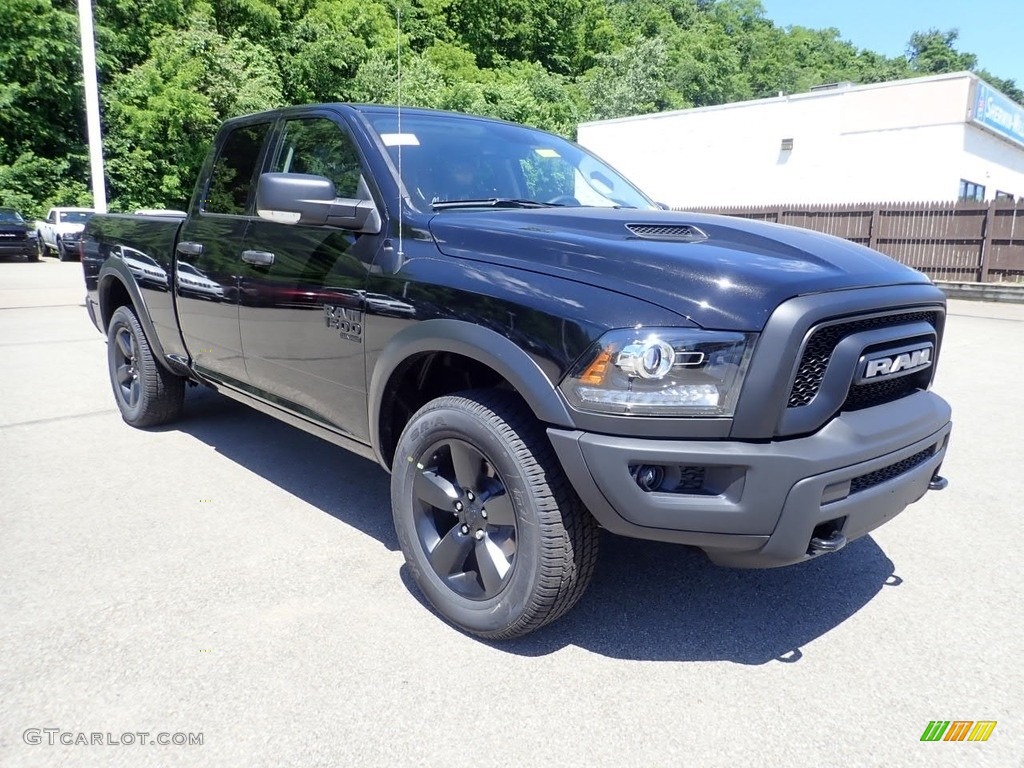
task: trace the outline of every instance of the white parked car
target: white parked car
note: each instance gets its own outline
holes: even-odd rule
[[[167,273],[152,257],[136,249],[125,246],[120,246],[121,258],[132,274],[141,286],[167,290],[169,285]]]
[[[176,280],[178,291],[183,295],[191,294],[201,298],[216,300],[224,299],[224,289],[220,284],[211,279],[187,262],[178,261],[176,269]]]
[[[45,219],[36,222],[36,240],[39,257],[46,255],[48,250],[55,251],[60,260],[64,261],[77,257],[80,238],[86,222],[96,212],[92,209],[84,208],[57,207],[50,209]]]

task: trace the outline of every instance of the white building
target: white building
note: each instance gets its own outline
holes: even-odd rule
[[[968,72],[858,86],[846,84],[816,88],[810,93],[580,124],[577,141],[623,172],[653,198],[675,207],[760,205],[782,203],[850,203],[884,201],[941,201],[966,197],[983,201],[1004,196],[1024,197],[1024,108]]]

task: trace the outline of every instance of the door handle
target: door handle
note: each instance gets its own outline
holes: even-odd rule
[[[270,252],[254,250],[246,250],[242,252],[241,257],[244,262],[258,266],[269,266],[273,264],[276,256]]]
[[[203,253],[203,244],[189,241],[182,241],[177,244],[176,249],[177,252],[183,255],[190,256],[197,256]]]

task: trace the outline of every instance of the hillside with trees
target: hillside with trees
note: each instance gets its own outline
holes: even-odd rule
[[[770,21],[758,0],[211,0],[94,0],[108,194],[112,211],[144,207],[184,207],[207,146],[222,119],[287,104],[328,101],[396,103],[399,46],[401,50],[401,103],[497,116],[573,136],[578,122],[807,91],[812,85],[840,81],[866,83],[970,69],[1023,104],[1024,94],[1015,83],[978,70],[976,56],[956,50],[957,31],[929,30],[913,34],[904,57],[887,57],[852,45],[835,29],[782,28]],[[90,204],[76,0],[3,0],[0,17],[0,203],[37,215],[50,205]]]

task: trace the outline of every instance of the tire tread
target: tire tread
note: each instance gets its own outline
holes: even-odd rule
[[[132,332],[136,337],[140,359],[139,371],[142,382],[141,413],[131,420],[122,408],[122,416],[125,421],[135,427],[146,428],[163,425],[178,418],[183,407],[185,379],[170,372],[157,362],[139,321],[133,309],[123,304],[113,313],[108,329],[108,344],[114,343],[111,331],[121,318],[130,326]],[[111,383],[115,391],[115,398],[120,408],[121,400],[117,392],[118,386],[111,370]]]
[[[564,473],[544,429],[522,399],[514,392],[487,389],[466,391],[442,397],[428,403],[409,423],[431,411],[444,408],[455,408],[473,413],[501,436],[512,452],[530,487],[541,518],[541,538],[538,582],[529,602],[515,622],[500,631],[474,633],[487,639],[502,640],[522,636],[558,619],[573,607],[583,595],[594,573],[598,557],[600,532],[593,518],[578,497]]]

